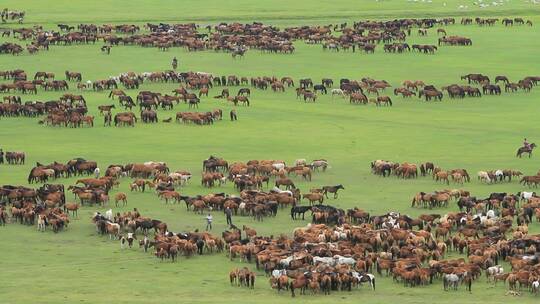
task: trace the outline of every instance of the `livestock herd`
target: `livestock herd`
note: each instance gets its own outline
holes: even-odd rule
[[[82,82],[81,72],[65,71],[66,80],[54,80],[55,74],[51,72],[36,72],[33,80],[28,80],[27,72],[20,70],[0,71],[0,76],[7,80],[13,79],[13,83],[0,83],[0,93],[9,93],[18,92],[26,96],[30,93],[37,94],[39,88],[56,91],[64,91],[69,89],[69,81],[79,81],[77,87],[81,90],[91,89],[97,91],[110,90],[108,96],[112,99],[118,98],[119,104],[102,104],[97,107],[98,115],[103,116],[104,126],[134,126],[138,119],[144,123],[158,123],[158,109],[171,110],[182,101],[191,109],[198,108],[202,96],[208,97],[210,89],[222,86],[220,95],[215,95],[214,99],[227,101],[235,106],[239,105],[250,106],[251,89],[266,90],[270,87],[276,93],[285,92],[285,88],[294,87],[295,83],[291,77],[262,76],[249,78],[234,75],[222,76],[199,72],[176,72],[172,71],[139,73],[127,72],[107,79]],[[484,95],[499,95],[503,92],[499,83],[504,84],[504,92],[511,93],[520,90],[528,92],[540,82],[540,76],[528,76],[516,82],[511,82],[507,76],[497,75],[492,83],[487,75],[475,73],[461,76],[461,80],[466,80],[468,85],[452,84],[443,86],[439,89],[420,80],[407,80],[393,90],[395,96],[401,95],[405,100],[413,96],[430,101],[442,100],[445,94],[452,99],[461,99],[467,97],[480,97]],[[82,94],[65,93],[56,100],[42,101],[24,101],[20,95],[5,95],[0,106],[0,116],[17,117],[21,116],[34,117],[46,115],[39,123],[47,126],[94,127],[95,116],[89,115],[86,100]],[[296,97],[308,102],[316,102],[318,94],[327,95],[330,90],[333,101],[335,96],[348,97],[351,104],[369,104],[392,106],[393,102],[390,96],[382,95],[391,85],[386,81],[365,77],[360,80],[341,78],[339,82],[339,88],[333,88],[334,82],[331,78],[323,78],[320,84],[315,84],[311,78],[303,78],[298,80],[299,85],[296,89]],[[203,112],[176,112],[175,122],[201,125],[208,125],[223,119],[223,109],[216,108],[211,111]],[[171,94],[151,91],[140,91],[134,98],[118,87],[120,83],[128,90],[137,88],[145,82],[149,83],[164,82],[172,82],[180,84]],[[125,108],[126,112],[118,112],[113,117],[112,112],[117,106]],[[231,110],[230,115],[231,121],[237,120],[236,110]],[[235,96],[231,96],[230,89],[241,86]],[[173,116],[160,120],[165,123],[173,122]],[[135,114],[131,108],[139,106],[140,115]]]
[[[372,173],[384,177],[394,176],[406,179],[419,177],[419,171],[421,177],[431,175],[434,181],[449,185],[451,180],[455,184],[463,184],[471,181],[471,177],[466,169],[460,168],[444,170],[430,162],[423,163],[419,165],[415,163],[404,162],[402,163],[383,160],[376,160],[370,163]],[[511,169],[494,169],[496,170],[478,171],[477,176],[478,181],[487,184],[493,184],[506,182],[511,183],[513,178],[519,178],[519,184],[530,187],[537,187],[540,183],[540,171],[533,175],[523,175],[522,171]]]
[[[415,193],[410,208],[449,208],[454,204],[460,210],[414,216],[394,211],[375,215],[359,207],[345,209],[327,203],[332,199],[337,203],[340,191],[346,191],[344,184],[324,185],[301,191],[297,184],[311,182],[331,167],[327,159],[298,159],[288,166],[284,160],[255,160],[230,162],[222,158],[211,156],[202,162],[201,186],[208,189],[232,184],[235,194],[217,193],[185,195],[182,188],[189,187],[193,174],[185,169],[171,170],[164,161],[108,165],[102,177],[97,162],[78,157],[65,162],[37,163],[28,173],[27,184],[44,184],[38,187],[4,185],[0,187],[0,224],[17,223],[35,227],[41,232],[51,229],[56,233],[67,229],[70,222],[85,205],[106,210],[95,212],[91,220],[98,234],[119,242],[123,251],[137,246],[162,261],[207,254],[225,254],[229,260],[255,264],[256,272],[247,266],[232,269],[228,275],[230,284],[254,289],[257,274],[264,272],[271,288],[279,292],[290,291],[291,296],[349,291],[367,284],[372,291],[376,290],[376,276],[393,278],[392,283],[413,287],[441,284],[445,290],[457,290],[461,284],[470,292],[483,273],[489,282],[503,281],[515,293],[525,288],[536,295],[540,290],[540,235],[529,234],[529,224],[540,221],[540,199],[535,192],[495,192],[478,198],[465,189],[447,189]],[[301,40],[309,44],[321,44],[324,51],[362,50],[372,54],[380,43],[386,53],[415,52],[433,54],[442,46],[471,46],[471,38],[446,35],[446,30],[437,28],[438,45],[407,44],[406,39],[416,27],[420,36],[428,35],[427,29],[456,23],[454,18],[439,19],[403,19],[391,21],[365,21],[324,26],[301,26],[282,29],[258,23],[249,24],[227,23],[207,27],[204,34],[196,24],[97,25],[91,24],[58,24],[59,32],[38,27],[2,31],[2,35],[32,41],[26,48],[32,54],[53,45],[87,44],[102,41],[108,46],[133,45],[156,48],[165,51],[172,47],[184,47],[190,51],[209,50],[230,52],[234,58],[243,56],[247,50],[258,49],[262,52],[291,54],[295,52],[294,41]],[[293,78],[272,76],[246,77],[170,71],[139,73],[129,72],[99,80],[83,82],[82,72],[65,71],[65,80],[55,80],[55,73],[38,71],[30,81],[23,70],[0,71],[0,77],[13,82],[0,84],[0,93],[36,96],[41,89],[62,94],[56,101],[23,101],[20,95],[5,95],[0,106],[0,116],[43,116],[39,123],[52,126],[93,127],[95,117],[90,114],[83,94],[88,90],[106,91],[111,100],[118,100],[118,104],[101,104],[97,109],[106,126],[135,126],[135,122],[158,123],[158,108],[170,111],[182,101],[191,109],[198,108],[204,95],[208,99],[210,90],[220,86],[221,93],[213,98],[250,107],[251,90],[270,90],[279,94],[295,86]],[[233,223],[219,236],[201,231],[173,232],[164,221],[141,215],[137,210],[114,213],[109,199],[114,190],[115,208],[128,206],[128,194],[117,191],[122,181],[127,179],[131,197],[149,190],[167,205],[184,202],[187,210],[200,215],[230,211],[236,216],[252,217],[257,223],[276,216],[278,211],[287,208],[292,221],[306,220],[306,212],[310,223],[287,234],[263,236],[249,226],[236,227]],[[407,80],[393,90],[395,96],[422,98],[441,101],[445,93],[450,99],[502,94],[501,82],[505,92],[530,91],[540,80],[539,76],[528,76],[514,83],[501,74],[492,81],[484,74],[468,74],[461,77],[468,85],[452,84],[438,88],[421,80]],[[392,98],[382,94],[392,86],[386,81],[366,77],[359,80],[342,78],[334,89],[334,79],[324,77],[318,85],[310,78],[299,79],[295,95],[306,102],[316,102],[318,94],[348,98],[351,104],[393,105]],[[382,177],[413,179],[431,176],[436,183],[464,185],[471,182],[471,175],[463,168],[444,170],[431,162],[417,163],[376,160],[371,163],[371,172]],[[523,186],[538,187],[540,174],[528,176],[515,169],[495,169],[477,172],[478,181],[485,184],[509,183],[516,177]],[[223,119],[223,109],[216,108],[206,112],[180,112],[161,121],[208,126]],[[142,91],[133,97],[124,91],[135,90],[145,83],[176,82],[180,86],[167,93]],[[25,152],[5,152],[7,164],[25,164]],[[0,44],[0,53],[20,54],[25,49],[17,43]],[[1,13],[2,21],[18,19],[21,24],[25,13],[6,10]],[[501,22],[504,26],[533,25],[530,20],[504,18]],[[491,26],[500,20],[477,18],[473,21],[480,26]],[[50,184],[54,180],[77,177],[73,185]],[[79,93],[66,93],[74,80]],[[461,25],[473,24],[472,18],[462,18]],[[117,107],[125,107],[125,112],[111,113]],[[140,116],[131,111],[133,107],[140,107]],[[235,97],[228,92],[239,86]],[[237,120],[233,109],[230,120]],[[79,201],[71,203],[70,196]]]
[[[137,210],[114,214],[111,208],[104,213],[96,212],[92,219],[98,233],[120,242],[121,248],[131,248],[137,241],[144,252],[151,251],[158,259],[175,261],[181,256],[226,252],[229,259],[252,263],[269,277],[270,286],[278,291],[289,290],[292,296],[352,290],[366,284],[375,291],[377,276],[392,276],[394,282],[412,287],[440,283],[445,289],[456,289],[463,283],[469,291],[483,273],[491,282],[506,281],[510,289],[516,292],[523,286],[538,294],[537,249],[540,244],[540,236],[528,234],[528,225],[540,219],[540,199],[534,192],[506,193],[492,193],[484,198],[476,198],[467,190],[453,189],[417,193],[412,200],[412,207],[448,207],[453,201],[460,211],[443,214],[423,214],[413,217],[397,212],[375,215],[357,207],[346,210],[323,203],[330,193],[337,200],[339,191],[346,188],[342,185],[314,188],[302,195],[288,175],[292,174],[306,181],[311,181],[312,173],[330,168],[328,161],[297,159],[290,168],[281,160],[253,160],[246,162],[230,162],[218,157],[212,156],[202,162],[202,184],[211,187],[216,183],[233,182],[240,195],[212,194],[191,196],[181,195],[177,188],[188,186],[192,173],[182,170],[172,172],[164,162],[150,162],[108,166],[103,177],[83,178],[67,188],[80,199],[80,204],[68,202],[63,184],[46,184],[36,189],[5,185],[0,190],[0,224],[13,221],[36,226],[40,232],[51,226],[54,233],[65,229],[70,221],[68,212],[78,217],[77,210],[86,203],[97,203],[107,208],[109,192],[125,178],[132,178],[130,185],[132,195],[150,189],[166,202],[178,203],[184,200],[187,209],[198,213],[231,211],[236,215],[252,216],[256,220],[276,215],[280,207],[290,207],[292,220],[304,219],[305,213],[310,212],[311,224],[295,229],[291,236],[261,236],[252,228],[245,226],[241,229],[233,225],[219,237],[207,232],[172,232],[163,221],[142,216]],[[96,174],[97,162],[76,158],[65,163],[38,164],[29,173],[29,181],[48,182],[48,178],[57,178]],[[394,163],[377,160],[371,164],[373,172],[382,176],[395,175],[402,178],[412,178],[443,172],[431,162],[416,165],[411,163]],[[229,274],[230,283],[253,288],[256,274],[246,267],[232,270]],[[522,174],[514,170],[482,171],[491,179],[500,182]],[[119,202],[127,204],[126,194],[119,192],[115,196],[116,208]],[[274,179],[275,185],[269,192],[263,192],[263,183],[268,187],[270,178]],[[461,173],[469,179],[466,169],[455,169],[447,172]],[[509,262],[511,272],[504,272],[503,261]],[[448,259],[450,252],[467,256]],[[301,205],[303,198],[310,204]]]
[[[181,195],[175,188],[187,186],[192,174],[181,170],[172,173],[165,163],[157,162],[108,166],[104,177],[83,178],[67,189],[80,198],[81,204],[68,202],[62,184],[46,184],[36,189],[19,186],[3,186],[0,191],[2,204],[0,218],[2,225],[10,220],[30,225],[37,223],[38,230],[43,231],[50,225],[55,233],[66,228],[70,220],[67,214],[71,211],[75,217],[82,203],[100,203],[107,207],[109,191],[124,178],[133,178],[130,188],[134,191],[145,191],[146,187],[156,191],[159,198],[176,202],[185,201],[187,209],[200,213],[230,209],[237,215],[248,215],[260,220],[266,215],[275,216],[280,207],[290,206],[292,220],[311,212],[311,225],[296,229],[291,236],[267,237],[258,235],[254,229],[244,226],[240,229],[233,225],[219,237],[199,231],[172,233],[163,221],[141,216],[137,210],[113,214],[112,208],[103,214],[96,212],[92,218],[98,233],[120,241],[121,248],[131,248],[136,241],[146,253],[150,248],[158,259],[176,261],[181,254],[187,257],[197,254],[226,252],[230,260],[239,258],[241,262],[254,263],[270,277],[270,285],[279,291],[289,290],[292,296],[309,292],[329,294],[338,291],[349,291],[364,284],[375,290],[376,273],[380,276],[392,276],[395,282],[414,287],[440,282],[447,289],[456,289],[463,283],[469,291],[483,273],[491,282],[506,281],[511,291],[524,287],[538,294],[540,274],[536,252],[540,249],[540,235],[528,235],[528,226],[533,220],[540,221],[540,198],[533,192],[522,192],[517,194],[493,193],[483,199],[472,196],[467,190],[443,190],[430,193],[420,192],[413,197],[412,206],[448,206],[453,199],[460,211],[443,214],[423,214],[416,218],[396,212],[374,215],[359,208],[345,210],[322,203],[329,193],[337,197],[342,185],[314,188],[302,196],[287,175],[294,173],[299,178],[309,181],[308,171],[326,171],[330,166],[326,160],[307,161],[299,158],[291,168],[280,160],[258,160],[231,163],[221,158],[211,156],[203,161],[202,183],[213,187],[206,179],[222,182],[233,182],[240,195],[213,194],[190,196]],[[65,163],[39,164],[31,170],[28,180],[45,182],[42,171],[50,178],[96,174],[97,162],[76,158]],[[404,178],[417,176],[416,165],[376,161],[371,164],[374,172],[385,176],[393,174]],[[231,283],[254,288],[255,272],[242,268],[232,270],[229,277]],[[492,177],[499,181],[518,175],[515,170],[495,170]],[[438,167],[429,162],[420,165],[420,175],[436,174]],[[276,186],[268,192],[262,192],[262,183],[273,177]],[[505,273],[501,261],[509,262],[512,271]],[[120,192],[115,197],[115,201],[126,201],[126,195]],[[446,258],[452,251],[468,258]],[[301,199],[305,199],[311,204],[302,206]],[[453,171],[467,173],[462,168]],[[288,190],[282,190],[277,186],[286,186]],[[152,228],[155,236],[149,235]]]
[[[433,54],[442,45],[455,45],[468,46],[473,44],[470,38],[453,35],[447,36],[447,32],[442,26],[454,25],[457,21],[453,18],[434,19],[426,18],[424,19],[399,19],[388,21],[358,21],[351,24],[347,23],[311,26],[306,25],[281,29],[277,27],[257,22],[251,24],[229,23],[222,23],[215,25],[208,25],[203,29],[195,23],[179,24],[160,23],[156,24],[148,23],[142,26],[134,24],[103,25],[87,24],[70,25],[66,24],[57,24],[58,30],[44,28],[40,25],[10,29],[2,29],[2,37],[11,36],[22,41],[31,41],[25,47],[31,55],[43,50],[49,50],[50,45],[65,46],[103,42],[101,49],[109,54],[112,46],[127,46],[154,47],[161,51],[166,51],[174,47],[180,47],[190,51],[213,50],[217,52],[229,52],[233,58],[242,57],[249,50],[258,50],[262,53],[270,53],[293,54],[296,48],[292,43],[300,39],[307,44],[321,44],[323,50],[335,51],[362,50],[366,53],[373,53],[379,44],[384,44],[384,51],[390,53],[402,53],[406,51],[416,51],[427,54]],[[418,36],[428,36],[428,30],[440,26],[435,32],[444,36],[438,40],[438,45],[416,44],[409,45],[406,41],[413,28],[417,28]],[[10,42],[0,45],[0,53],[19,55],[25,50],[20,44]],[[25,13],[4,9],[1,16],[3,21],[17,19],[22,23]],[[520,18],[505,18],[500,21],[505,26],[526,24],[531,27],[533,22]],[[499,19],[476,18],[475,23],[481,26],[495,24]],[[461,25],[468,25],[473,23],[471,18],[461,18]]]

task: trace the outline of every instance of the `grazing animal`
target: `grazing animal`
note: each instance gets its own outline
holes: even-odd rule
[[[346,189],[342,186],[344,185],[338,184],[340,185],[332,186],[324,186],[322,187],[323,191],[323,193],[327,199],[328,197],[327,193],[333,193],[334,195],[334,199],[337,199],[338,195],[338,191],[341,189]]]

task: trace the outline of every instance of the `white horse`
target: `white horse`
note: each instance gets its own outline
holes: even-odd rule
[[[338,264],[346,264],[352,266],[356,264],[356,260],[354,258],[341,256],[342,255],[334,255],[333,257],[337,265]]]
[[[492,266],[486,269],[486,277],[488,282],[491,280],[489,279],[496,275],[502,274],[504,273],[504,269],[503,267],[499,265],[494,265],[496,266]]]
[[[272,167],[277,170],[279,171],[280,170],[285,168],[285,164],[283,163],[275,163],[271,165],[273,166]]]
[[[146,166],[150,166],[152,167],[160,165],[163,166],[167,165],[164,163],[166,162],[158,162],[152,161],[148,161],[143,163]]]
[[[293,256],[292,256],[290,256],[286,258],[280,260],[279,264],[284,267],[289,267],[290,262],[295,259],[294,258]]]
[[[282,190],[277,187],[274,187],[269,191],[272,192],[280,194],[283,193],[290,195],[288,196],[293,196],[293,195],[292,191],[288,190]]]
[[[534,281],[531,285],[532,292],[536,295],[535,296],[537,295],[540,289],[540,283],[537,279],[536,281]]]
[[[520,200],[525,201],[523,200],[527,201],[533,197],[537,195],[536,194],[535,192],[528,192],[522,191],[524,192],[520,192],[519,197],[520,195]]]
[[[359,284],[357,285],[359,286],[364,282],[369,282],[370,286],[373,289],[371,290],[375,290],[375,277],[374,275],[369,273],[361,274],[358,272],[355,271],[351,272],[352,276],[357,280]]]
[[[284,275],[285,275],[286,277],[287,273],[286,269],[280,269],[282,270],[274,269],[272,272],[272,277],[277,278],[278,278]]]
[[[37,227],[38,231],[44,232],[46,228],[46,217],[43,215],[39,215],[38,218]]]
[[[113,213],[112,209],[110,209],[106,211],[104,216],[106,216],[104,217],[110,221],[114,220],[113,219]]]
[[[336,261],[331,257],[324,257],[314,256],[313,258],[313,262],[315,265],[319,263],[325,264],[330,266],[334,266]]]
[[[504,175],[503,171],[499,169],[495,171],[495,175],[497,180],[499,181],[503,181]]]
[[[245,214],[246,206],[246,204],[243,200],[239,205],[240,214],[243,215]]]
[[[340,240],[346,240],[347,238],[347,233],[343,231],[334,231],[333,233],[335,237],[339,239]]]
[[[294,164],[296,165],[294,166],[305,166],[307,163],[306,159],[296,159]]]
[[[460,280],[459,276],[456,274],[452,274],[454,273],[450,274],[445,274],[443,277],[443,283],[444,289],[445,291],[451,288],[455,290],[457,290]]]
[[[480,171],[477,173],[479,181],[485,181],[486,183],[490,183],[492,182],[490,176],[489,178],[489,174],[485,171]]]
[[[332,97],[333,99],[335,95],[342,96],[340,97],[345,98],[345,95],[343,90],[341,89],[332,89],[331,91]]]

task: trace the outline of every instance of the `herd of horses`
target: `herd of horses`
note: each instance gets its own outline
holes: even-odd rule
[[[103,214],[97,211],[91,219],[94,224],[99,235],[108,235],[111,240],[119,240],[123,249],[132,247],[137,239],[137,234],[141,234],[142,238],[138,241],[139,247],[146,253],[154,247],[153,254],[162,261],[169,259],[173,262],[177,261],[179,256],[183,255],[188,258],[196,254],[201,255],[205,253],[218,253],[224,251],[224,243],[222,239],[207,232],[197,232],[199,231],[175,233],[169,231],[166,223],[156,219],[142,216],[136,208],[132,211],[124,212],[123,214],[117,213],[114,215],[110,209]],[[150,230],[154,230],[154,237],[149,236]]]
[[[1,22],[6,24],[9,20],[10,21],[18,20],[18,23],[22,23],[23,20],[26,15],[26,11],[10,10],[7,8],[3,8],[0,14]]]
[[[540,219],[540,198],[533,195],[526,197],[504,193],[492,193],[488,198],[479,200],[462,190],[456,192],[459,207],[468,211],[452,212],[445,214],[422,214],[417,219],[395,212],[374,216],[358,208],[347,211],[351,216],[348,222],[333,226],[313,223],[294,230],[293,237],[282,236],[276,237],[251,236],[244,243],[238,230],[227,231],[225,241],[229,246],[229,259],[239,258],[241,262],[255,262],[257,269],[262,269],[270,278],[271,286],[279,291],[290,290],[292,297],[298,291],[302,294],[309,292],[313,294],[321,293],[328,294],[339,290],[349,291],[354,287],[366,282],[375,290],[375,271],[380,276],[393,276],[393,281],[411,287],[429,285],[438,281],[446,289],[457,289],[461,283],[470,291],[473,283],[480,278],[483,271],[489,282],[506,281],[511,290],[517,290],[525,287],[535,294],[539,292],[539,273],[536,266],[538,262],[536,254],[540,236],[527,234],[534,213]],[[511,271],[505,273],[501,261],[509,262]],[[445,258],[450,255],[465,254],[468,258],[459,257],[451,259]],[[509,233],[513,234],[510,240],[504,236]],[[512,225],[516,218],[518,226]],[[419,197],[428,195],[420,192]]]
[[[376,291],[376,275],[392,277],[394,283],[412,287],[441,284],[445,290],[457,290],[461,284],[468,290],[484,275],[493,285],[502,280],[514,292],[525,288],[535,294],[540,292],[539,248],[540,236],[529,234],[529,225],[535,220],[540,223],[540,199],[535,192],[497,193],[478,198],[464,189],[447,189],[429,192],[418,192],[411,201],[411,208],[448,208],[453,202],[459,210],[440,214],[424,214],[414,217],[394,211],[376,215],[357,207],[346,210],[323,203],[331,197],[335,200],[345,187],[341,184],[321,186],[302,193],[294,181],[311,182],[314,173],[330,169],[329,161],[298,159],[288,165],[283,160],[255,160],[232,162],[213,156],[202,161],[201,185],[207,188],[232,184],[239,194],[212,193],[204,195],[182,195],[179,189],[188,185],[193,174],[184,170],[172,171],[165,162],[151,161],[143,163],[110,164],[100,178],[97,162],[80,158],[46,164],[37,163],[29,172],[27,183],[45,183],[36,189],[23,186],[4,185],[0,187],[0,225],[12,222],[35,226],[42,232],[50,227],[55,233],[67,228],[70,220],[84,204],[108,207],[110,195],[123,179],[131,179],[129,185],[132,195],[151,189],[164,204],[184,202],[187,210],[200,214],[229,209],[236,215],[252,217],[256,221],[275,216],[280,208],[290,208],[291,220],[304,220],[307,212],[312,223],[295,229],[290,235],[262,236],[245,224],[241,229],[233,225],[219,236],[206,232],[172,232],[164,221],[141,215],[138,211],[94,213],[92,220],[98,234],[120,242],[121,249],[130,248],[138,242],[140,248],[162,261],[213,253],[226,254],[228,259],[255,264],[255,269],[265,272],[271,287],[279,292],[288,291],[294,297],[298,294],[329,294],[368,285],[370,290]],[[70,45],[102,41],[108,45],[136,45],[166,50],[172,47],[184,47],[191,51],[210,50],[230,52],[234,57],[242,56],[247,49],[289,54],[295,51],[293,41],[302,40],[310,44],[321,44],[325,50],[335,51],[359,48],[372,54],[378,44],[384,43],[384,51],[390,53],[414,52],[435,53],[440,45],[472,45],[471,38],[447,35],[445,30],[438,29],[444,36],[438,40],[438,45],[409,45],[404,41],[414,27],[421,36],[431,27],[457,23],[454,18],[439,19],[401,19],[390,21],[365,21],[324,26],[300,26],[282,29],[256,22],[252,24],[226,23],[206,27],[207,33],[201,33],[196,24],[147,24],[142,28],[136,25],[58,24],[59,32],[44,30],[40,27],[16,29],[11,32],[16,38],[33,40],[27,48],[32,54],[53,44]],[[58,92],[69,91],[69,81],[76,81],[78,90],[110,91],[109,96],[127,111],[111,114],[116,105],[100,105],[98,109],[105,125],[134,126],[138,119],[145,123],[158,123],[158,109],[171,110],[182,101],[194,109],[214,86],[226,87],[215,98],[250,106],[251,89],[270,90],[278,93],[295,86],[293,78],[220,76],[189,72],[124,73],[117,77],[83,83],[81,72],[65,71],[65,80],[56,80],[53,72],[39,72],[29,81],[24,70],[0,71],[0,77],[14,82],[0,84],[0,93],[38,94],[38,88]],[[540,80],[538,76],[529,76],[515,83],[500,74],[493,82],[484,74],[468,74],[461,77],[468,85],[451,84],[438,89],[419,80],[406,80],[393,94],[441,101],[445,91],[450,98],[478,97],[487,94],[500,95],[503,83],[505,92],[530,91]],[[46,125],[80,127],[84,125],[93,126],[94,116],[89,115],[85,98],[80,94],[66,93],[53,101],[22,101],[20,96],[5,96],[0,106],[0,116],[46,116],[40,122]],[[338,88],[329,77],[316,84],[309,77],[298,80],[297,97],[315,103],[317,94],[348,97],[351,104],[393,105],[391,97],[383,94],[391,85],[384,80],[365,78],[360,80],[340,79]],[[376,160],[371,163],[372,174],[410,179],[431,175],[436,182],[464,185],[472,179],[465,168],[444,170],[430,162],[419,164]],[[540,182],[540,171],[534,176],[523,176],[522,172],[510,169],[478,171],[478,180],[489,185],[520,177],[519,184],[536,188]],[[207,125],[223,118],[222,109],[206,112],[177,112],[175,122],[187,124]],[[180,85],[169,94],[141,90],[134,99],[119,88],[119,84],[132,91],[145,82],[176,82]],[[232,269],[229,275],[230,284],[255,288],[256,272],[246,267]],[[16,43],[5,43],[0,46],[0,53],[21,54],[24,48]],[[9,164],[25,164],[24,152],[5,152]],[[65,189],[63,184],[50,184],[51,180],[75,176],[80,179]],[[114,196],[115,207],[127,205],[127,194],[118,191]],[[505,26],[533,24],[520,18],[501,20]],[[480,26],[491,26],[499,20],[476,18],[474,22]],[[25,17],[2,11],[2,20]],[[533,153],[534,143],[529,150],[518,150],[517,156]],[[242,86],[234,97],[229,94],[229,88]],[[472,18],[462,18],[461,25],[473,24]],[[66,195],[74,196],[80,202],[68,202]],[[505,272],[501,262],[509,263],[510,271]],[[140,116],[130,111],[139,106]],[[171,117],[162,122],[173,122]]]
[[[433,180],[449,185],[451,181],[455,184],[463,184],[471,181],[470,176],[466,169],[460,168],[448,170],[444,170],[430,162],[420,164],[405,162],[401,163],[382,160],[376,160],[370,163],[372,173],[384,177],[396,176],[399,178],[416,178],[420,176],[432,175]],[[496,170],[478,171],[477,175],[478,181],[488,184],[507,182],[511,182],[513,178],[520,178],[518,183],[530,187],[537,187],[540,183],[540,171],[531,176],[524,176],[521,171],[512,169],[494,169]]]
[[[69,212],[76,212],[79,206],[71,203],[66,204],[63,185],[58,185],[46,184],[36,189],[34,189],[23,186],[3,185],[0,189],[0,225],[4,225],[9,222],[16,222],[27,225],[36,225],[38,231],[45,231],[48,226],[56,233],[66,228],[70,221]],[[10,211],[9,216],[6,210]]]
[[[213,98],[229,101],[236,106],[239,104],[249,106],[252,89],[265,90],[270,88],[277,93],[285,92],[286,88],[295,87],[295,81],[290,77],[263,76],[247,78],[234,75],[222,76],[199,72],[176,72],[172,71],[136,73],[128,72],[106,79],[82,82],[82,73],[73,71],[65,71],[65,80],[55,80],[55,73],[40,71],[35,73],[33,80],[28,80],[27,73],[23,70],[0,71],[0,76],[7,80],[13,80],[13,83],[0,83],[0,92],[4,93],[21,92],[23,97],[28,93],[37,94],[39,87],[45,90],[62,91],[69,89],[68,81],[78,81],[77,87],[83,90],[91,88],[96,91],[109,90],[109,98],[118,100],[120,107],[124,107],[127,112],[119,112],[114,115],[110,112],[118,106],[113,104],[103,104],[98,106],[99,115],[103,115],[104,126],[134,126],[139,117],[143,123],[158,123],[157,109],[171,110],[182,101],[191,108],[198,108],[202,96],[208,97],[210,89],[221,86],[221,93]],[[427,101],[442,100],[446,94],[451,98],[479,97],[483,95],[500,95],[502,91],[501,84],[506,92],[529,91],[540,82],[540,76],[527,76],[516,82],[511,82],[507,76],[497,75],[492,82],[489,76],[476,73],[461,75],[461,80],[467,81],[468,85],[452,84],[443,86],[439,89],[420,80],[407,80],[393,90],[394,95],[406,98],[417,96]],[[89,110],[83,95],[79,93],[64,93],[57,100],[41,101],[32,100],[23,102],[21,95],[5,95],[0,106],[0,116],[18,117],[22,116],[31,117],[46,116],[38,122],[47,126],[94,127],[95,116],[88,114]],[[334,81],[330,78],[323,78],[320,84],[316,84],[311,78],[303,78],[298,80],[299,85],[296,89],[296,96],[307,102],[316,102],[318,94],[326,95],[331,93],[332,99],[337,96],[344,98],[348,97],[351,104],[369,104],[393,106],[393,99],[383,93],[393,86],[386,81],[366,77],[359,80],[344,78],[339,79],[339,87],[334,87]],[[200,125],[211,124],[216,120],[221,120],[223,113],[219,108],[208,112],[177,112],[176,122],[191,123]],[[143,90],[133,97],[118,87],[120,83],[128,90],[137,88],[145,82],[176,82],[180,85],[169,94]],[[235,95],[230,94],[231,88],[241,86]],[[131,112],[133,107],[139,106],[140,115]],[[161,120],[166,123],[173,121],[173,116]],[[237,115],[231,112],[231,120]]]
[[[257,49],[264,53],[274,53],[291,54],[295,52],[294,41],[301,40],[308,44],[321,44],[324,50],[336,51],[352,49],[354,53],[357,48],[367,53],[373,53],[378,44],[383,43],[385,52],[399,53],[416,50],[428,54],[438,50],[436,45],[413,45],[409,47],[405,41],[413,28],[418,28],[418,35],[427,36],[427,30],[439,26],[455,25],[457,21],[453,18],[434,19],[425,18],[423,19],[398,19],[387,21],[358,21],[351,24],[346,23],[311,26],[305,25],[281,29],[274,26],[256,22],[250,24],[232,23],[221,23],[204,27],[205,31],[196,23],[174,24],[161,23],[157,24],[148,23],[143,26],[131,24],[105,24],[101,25],[91,24],[57,24],[58,30],[52,29],[47,30],[40,26],[3,29],[2,36],[12,36],[23,41],[30,41],[26,48],[31,55],[42,49],[47,51],[50,45],[94,44],[100,41],[105,44],[100,48],[110,54],[111,46],[128,45],[136,45],[142,47],[153,47],[162,51],[167,51],[173,47],[181,47],[191,51],[213,50],[217,52],[229,52],[233,58],[243,57],[247,50]],[[439,39],[439,45],[472,45],[471,38],[455,36],[446,36],[446,29],[438,28],[436,33],[445,35]],[[504,18],[501,22],[504,26],[526,24],[532,27],[532,21],[520,18]],[[13,18],[24,18],[24,12],[4,11],[2,13],[2,20]],[[498,19],[475,18],[476,23],[480,25],[493,25]],[[22,53],[23,46],[10,42],[13,55]],[[461,25],[472,24],[472,18],[461,18]]]
[[[6,151],[5,154],[5,160],[7,164],[14,165],[24,165],[25,163],[26,156],[25,152],[17,151]]]
[[[458,289],[461,284],[471,291],[472,284],[484,274],[490,282],[505,281],[510,289],[516,291],[526,288],[538,294],[540,274],[537,270],[538,259],[536,255],[540,236],[530,235],[528,225],[540,219],[540,199],[535,192],[522,192],[515,194],[495,192],[481,199],[464,190],[456,189],[417,193],[412,200],[411,207],[447,207],[453,202],[459,210],[440,214],[422,214],[415,218],[396,212],[374,215],[360,208],[342,209],[323,203],[330,193],[335,199],[344,185],[324,186],[302,194],[294,184],[285,181],[290,173],[309,181],[304,169],[324,171],[330,167],[327,161],[298,159],[289,167],[281,160],[253,160],[246,162],[230,162],[214,155],[202,161],[202,179],[211,175],[215,181],[237,183],[275,176],[275,187],[266,193],[257,186],[238,187],[239,195],[212,194],[191,196],[181,195],[176,189],[189,183],[192,173],[185,171],[171,171],[166,163],[155,161],[108,166],[103,177],[81,178],[66,189],[80,199],[80,203],[68,202],[63,184],[46,184],[38,188],[5,185],[0,188],[0,224],[15,221],[29,225],[37,225],[39,232],[50,226],[55,233],[67,227],[70,213],[77,217],[77,210],[86,203],[97,203],[107,207],[111,190],[125,178],[133,178],[130,188],[136,192],[151,188],[161,200],[176,202],[185,201],[186,209],[201,213],[232,209],[234,214],[252,216],[257,220],[269,215],[275,216],[279,207],[290,207],[293,221],[310,212],[311,224],[294,230],[291,236],[261,236],[252,228],[245,226],[241,229],[233,225],[219,237],[206,232],[171,232],[165,222],[140,215],[137,210],[113,214],[112,209],[94,215],[92,220],[98,233],[120,242],[121,248],[131,248],[137,241],[144,252],[151,251],[158,259],[176,261],[181,254],[187,257],[197,254],[225,252],[229,259],[253,264],[269,277],[270,286],[280,292],[288,290],[293,297],[299,294],[329,294],[340,291],[350,291],[366,284],[372,289],[376,288],[376,276],[391,276],[394,282],[412,287],[429,285],[438,282],[446,289]],[[51,178],[96,174],[97,162],[76,158],[65,163],[38,164],[29,173],[29,181],[49,181],[42,177],[44,173]],[[371,164],[373,172],[384,176],[395,175],[405,179],[442,172],[431,161],[419,165],[376,160]],[[246,266],[229,272],[230,284],[253,288],[256,274]],[[484,171],[488,177],[499,181],[522,175],[516,170]],[[115,195],[116,203],[126,200],[126,194],[119,192]],[[465,169],[448,170],[459,173],[470,180]],[[501,261],[509,262],[510,271],[505,273]]]

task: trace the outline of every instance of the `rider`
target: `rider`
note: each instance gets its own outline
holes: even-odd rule
[[[524,138],[523,147],[527,149],[530,149],[530,145],[527,140],[528,139]]]
[[[176,70],[178,65],[178,61],[176,57],[174,57],[172,61],[172,64],[173,70]]]

